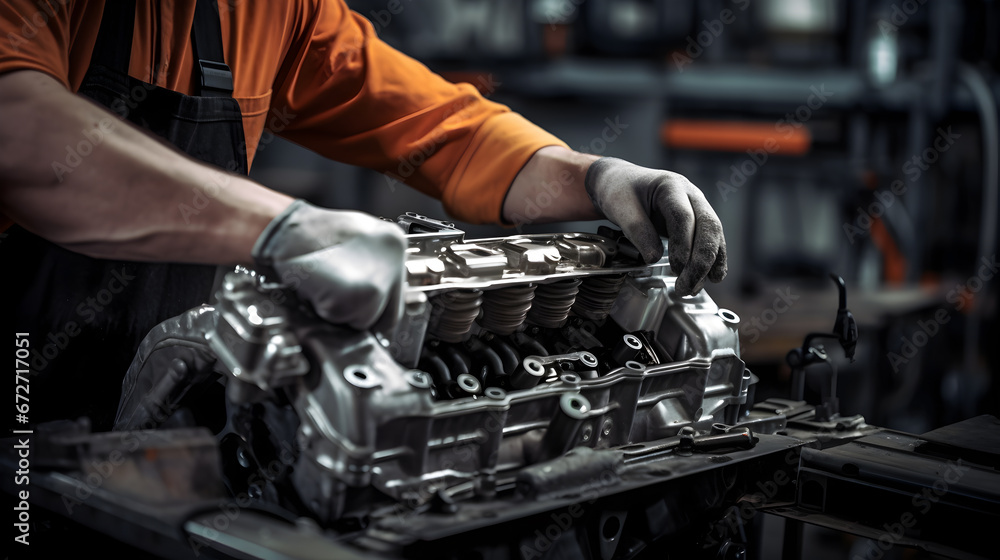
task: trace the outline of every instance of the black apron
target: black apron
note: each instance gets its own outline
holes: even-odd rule
[[[4,263],[2,305],[3,335],[13,339],[15,332],[29,332],[31,349],[31,423],[88,415],[95,430],[110,430],[118,404],[122,379],[143,337],[154,325],[209,300],[217,266],[168,263],[144,263],[90,258],[55,245],[14,225],[0,242],[0,262]],[[198,0],[191,36],[195,55],[195,83],[201,83],[200,96],[190,96],[160,88],[128,76],[136,2],[107,0],[92,60],[79,93],[113,110],[119,116],[161,138],[192,157],[235,173],[247,174],[247,162],[241,110],[232,94],[232,76],[224,62],[220,21],[215,0]],[[195,206],[195,192],[187,209],[177,208],[179,220]]]

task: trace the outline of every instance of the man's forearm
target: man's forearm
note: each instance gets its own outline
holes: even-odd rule
[[[21,71],[0,76],[0,210],[28,230],[68,248],[94,257],[136,260],[222,264],[249,263],[252,246],[266,225],[293,201],[290,197],[270,190],[243,177],[226,174],[183,155],[97,105],[70,92],[51,77],[35,71]],[[67,153],[87,142],[89,153],[67,162]]]
[[[557,146],[549,146],[537,151],[517,176],[508,193],[503,206],[503,218],[505,222],[515,224],[598,219],[602,217],[595,208],[585,190],[585,177],[590,164],[599,157],[581,153]]]

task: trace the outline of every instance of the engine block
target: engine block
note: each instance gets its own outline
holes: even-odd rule
[[[409,239],[404,317],[392,333],[359,332],[326,323],[296,301],[289,288],[269,283],[252,271],[229,272],[214,302],[161,325],[148,336],[130,370],[116,430],[151,427],[190,413],[193,392],[180,387],[224,379],[226,419],[215,427],[231,492],[245,492],[287,505],[289,493],[320,522],[330,523],[349,515],[368,515],[382,503],[417,508],[435,501],[483,498],[516,490],[523,469],[559,457],[578,447],[606,449],[671,437],[685,430],[710,431],[714,423],[736,424],[752,403],[753,377],[739,358],[738,316],[717,306],[705,292],[689,297],[677,297],[667,257],[652,265],[642,264],[619,233],[528,235],[472,240],[449,224],[409,213],[397,220]],[[204,367],[171,368],[177,348],[198,347]]]

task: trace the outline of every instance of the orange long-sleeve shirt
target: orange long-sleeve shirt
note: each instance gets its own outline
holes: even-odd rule
[[[329,158],[381,171],[443,201],[448,212],[457,218],[474,222],[499,222],[503,196],[521,168],[538,148],[564,143],[502,105],[487,100],[470,84],[452,84],[378,39],[371,24],[339,0],[299,0],[265,1],[218,0],[225,57],[234,75],[234,95],[242,110],[249,163],[265,128]],[[103,0],[5,0],[0,6],[0,74],[21,69],[33,69],[49,74],[76,92],[88,68],[104,5]],[[196,0],[160,0],[153,2],[138,1],[129,75],[161,87],[191,95],[194,75],[190,34]]]

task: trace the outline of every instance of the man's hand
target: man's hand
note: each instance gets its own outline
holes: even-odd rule
[[[587,193],[598,210],[608,219],[620,226],[628,239],[635,245],[646,262],[653,263],[662,258],[663,248],[660,235],[667,235],[670,267],[677,276],[676,290],[681,296],[699,292],[706,277],[713,282],[720,282],[727,273],[726,246],[721,223],[702,192],[683,176],[672,172],[644,168],[619,159],[607,157],[591,163],[584,182]]]
[[[518,175],[510,189],[503,205],[503,216],[506,221],[516,223],[526,215],[533,223],[606,218],[618,225],[648,263],[657,261],[662,255],[661,235],[668,238],[671,269],[677,274],[676,291],[681,295],[697,294],[706,278],[714,282],[722,281],[727,271],[725,241],[720,221],[701,191],[683,176],[672,172],[645,168],[614,158],[602,158],[569,150],[563,147],[551,146],[537,151]]]
[[[396,225],[359,212],[328,210],[297,200],[267,226],[254,246],[252,254],[257,264],[273,268],[284,282],[289,283],[301,297],[311,303],[319,316],[334,324],[346,324],[360,330],[372,328],[384,334],[389,334],[402,313],[402,290],[405,283],[404,259],[406,242],[401,229]]]

